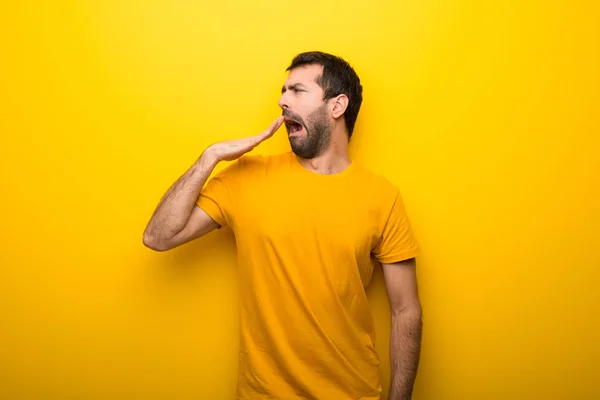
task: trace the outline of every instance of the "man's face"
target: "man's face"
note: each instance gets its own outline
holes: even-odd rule
[[[283,86],[279,105],[282,109],[290,144],[295,154],[304,158],[314,158],[323,152],[330,142],[332,121],[330,117],[330,111],[327,106],[327,102],[323,102],[323,89],[317,84],[316,79],[322,72],[322,65],[307,65],[291,70]]]

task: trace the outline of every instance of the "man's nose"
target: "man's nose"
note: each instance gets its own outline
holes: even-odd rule
[[[281,109],[282,107],[282,110],[287,109],[289,109],[289,103],[288,98],[285,93],[283,93],[280,98],[278,104]]]

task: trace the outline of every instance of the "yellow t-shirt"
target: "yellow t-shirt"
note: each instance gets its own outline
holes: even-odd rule
[[[326,175],[311,172],[301,165],[292,151],[272,156],[245,155],[214,175],[202,189],[197,204],[221,226],[230,226],[236,238],[241,294],[241,327],[237,399],[285,400],[298,399],[338,400],[380,399],[379,356],[376,352],[374,326],[365,291],[377,262],[390,263],[415,257],[419,250],[397,188],[386,180],[353,162],[341,173]]]

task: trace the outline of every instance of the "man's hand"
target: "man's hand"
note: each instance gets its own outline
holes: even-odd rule
[[[271,137],[279,128],[282,124],[284,119],[282,115],[276,119],[266,130],[256,135],[251,136],[239,139],[229,140],[213,144],[206,149],[204,153],[209,155],[214,158],[215,163],[222,161],[232,161],[240,157],[253,149],[265,140]]]

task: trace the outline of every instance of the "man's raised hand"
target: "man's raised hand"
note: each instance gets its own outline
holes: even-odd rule
[[[205,152],[206,154],[210,154],[216,162],[223,161],[232,161],[253,149],[265,140],[271,137],[279,128],[282,124],[284,119],[281,115],[264,131],[256,135],[243,138],[224,141],[213,144],[208,147]]]

